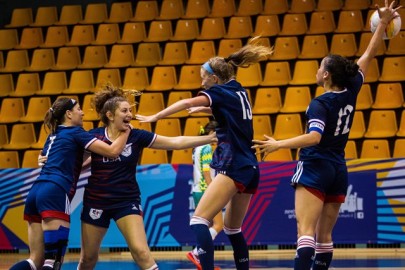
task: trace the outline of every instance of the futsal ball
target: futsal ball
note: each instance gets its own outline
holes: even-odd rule
[[[399,15],[396,11],[395,15],[398,15],[398,16],[391,20],[388,24],[385,30],[385,32],[383,36],[383,39],[390,39],[397,35],[399,32],[401,28],[401,19]],[[371,16],[370,19],[370,31],[374,33],[380,21],[380,16],[379,18],[378,10],[375,10]]]

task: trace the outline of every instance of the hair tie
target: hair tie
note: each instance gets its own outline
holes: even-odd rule
[[[199,134],[202,135],[206,134],[205,133],[205,130],[203,126],[200,126],[199,130]]]
[[[54,109],[52,107],[48,110],[53,114],[54,113]]]
[[[202,66],[208,73],[213,74],[214,74],[214,72],[209,63],[207,62],[205,62]]]

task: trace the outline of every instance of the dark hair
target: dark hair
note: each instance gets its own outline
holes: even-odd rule
[[[135,96],[140,95],[140,92],[135,90],[129,90],[125,91],[121,88],[115,87],[111,84],[106,84],[101,90],[96,93],[92,101],[92,103],[101,120],[103,124],[107,126],[109,122],[109,120],[106,114],[109,111],[114,114],[115,111],[118,107],[121,102],[129,102],[127,98],[128,94]]]
[[[336,85],[337,87],[342,88],[346,87],[348,77],[352,77],[356,75],[359,69],[359,67],[355,62],[348,59],[339,55],[329,54],[331,55],[326,56],[324,60],[324,66],[325,70],[331,73],[331,77],[332,85]]]
[[[79,103],[74,99],[69,98],[65,97],[61,97],[56,100],[52,105],[50,109],[46,112],[44,119],[44,123],[45,127],[49,129],[52,135],[53,134],[54,134],[58,125],[63,124],[65,121],[65,114],[67,110],[72,110],[75,105]]]
[[[266,46],[260,45],[259,40],[257,40],[261,37],[255,37],[250,39],[247,45],[246,45],[234,53],[225,58],[221,57],[213,57],[207,61],[213,72],[221,81],[226,82],[233,78],[235,75],[235,67],[240,67],[245,68],[254,63],[256,63],[260,60],[265,59],[270,56],[273,52],[272,48]]]
[[[207,135],[212,131],[214,132],[216,128],[218,125],[218,123],[214,120],[209,121],[204,127],[201,127],[200,131],[200,135]]]

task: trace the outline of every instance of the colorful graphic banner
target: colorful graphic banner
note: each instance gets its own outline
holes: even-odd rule
[[[403,215],[405,208],[405,159],[391,160],[352,160],[348,162],[349,174],[349,187],[345,202],[342,206],[333,236],[335,243],[384,243],[405,242],[405,219]],[[190,246],[195,244],[195,238],[189,227],[189,222],[194,210],[194,202],[191,195],[192,179],[192,165],[161,165],[138,166],[137,177],[142,193],[142,204],[144,212],[144,220],[149,246],[156,247]],[[290,179],[296,166],[295,162],[266,162],[260,164],[261,178],[259,191],[253,198],[242,229],[249,245],[263,245],[294,244],[296,240],[296,223],[294,209],[294,190],[290,185]],[[27,248],[27,225],[22,219],[25,199],[32,184],[38,175],[39,169],[0,169],[0,250],[23,249]],[[85,169],[81,175],[76,196],[72,202],[71,231],[69,239],[69,248],[80,248],[80,214],[82,206],[81,200],[86,182],[89,175],[89,169]],[[102,247],[127,247],[124,239],[113,221],[102,243]],[[227,238],[222,232],[215,240],[215,245],[230,245]]]

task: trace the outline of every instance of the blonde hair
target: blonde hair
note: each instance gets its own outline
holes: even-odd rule
[[[271,47],[261,45],[259,39],[259,35],[249,40],[247,45],[244,46],[237,51],[225,58],[221,57],[214,57],[210,59],[206,62],[212,70],[213,74],[215,74],[221,81],[226,82],[235,77],[235,67],[240,67],[245,68],[254,63],[256,63],[263,59],[267,59],[271,55],[273,54],[273,48]]]

